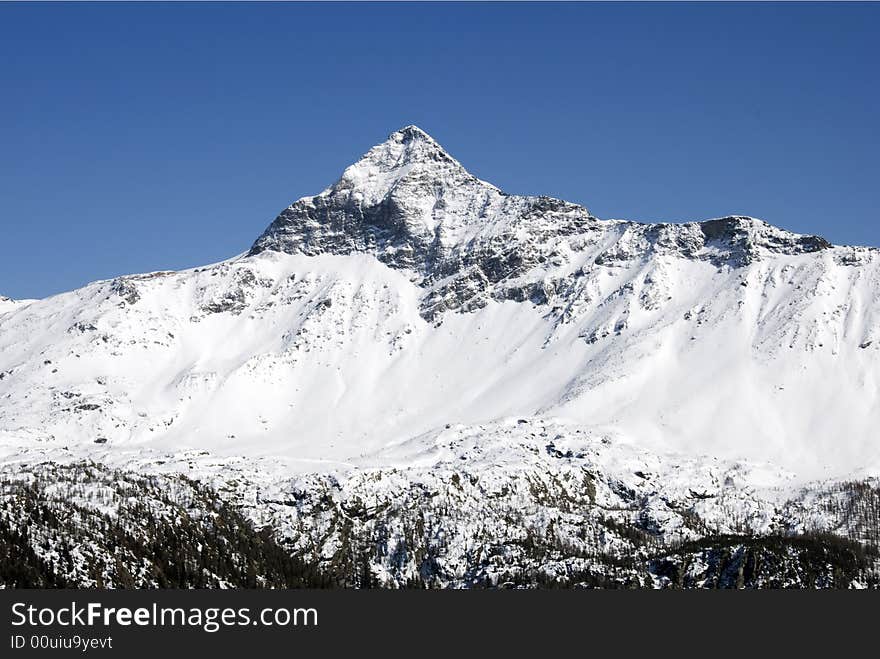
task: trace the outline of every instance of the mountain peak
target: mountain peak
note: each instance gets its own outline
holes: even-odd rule
[[[257,253],[267,249],[308,254],[366,252],[381,253],[381,258],[404,267],[421,270],[428,267],[428,262],[491,224],[505,195],[498,188],[473,176],[429,135],[417,126],[409,125],[392,133],[345,170],[335,183],[316,196],[302,198],[283,211],[252,246],[251,253]]]
[[[443,204],[455,204],[456,199],[469,204],[473,199],[503,194],[496,187],[473,176],[437,142],[423,130],[414,125],[409,125],[390,134],[386,140],[373,147],[353,164],[346,168],[337,181],[318,195],[298,200],[297,204],[313,204],[330,203],[334,206],[351,205],[360,208],[370,208],[391,203],[412,210],[418,206],[418,215],[425,223],[423,230],[433,233],[436,222],[430,217],[444,215],[441,211]]]
[[[410,124],[396,131],[389,136],[388,140],[396,140],[404,142],[409,141],[424,141],[432,143],[436,145],[436,141],[426,132],[414,124]]]
[[[471,177],[464,168],[453,158],[427,133],[415,125],[409,125],[390,134],[385,141],[373,147],[356,162],[345,170],[341,178],[325,192],[332,193],[349,190],[362,194],[367,201],[376,202],[387,194],[405,177],[413,172],[417,175],[431,174],[430,178],[441,178],[453,175]]]

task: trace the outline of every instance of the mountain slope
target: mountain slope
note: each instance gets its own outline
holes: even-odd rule
[[[32,301],[30,300],[16,300],[0,295],[0,314],[2,314],[20,307]]]
[[[64,451],[107,459],[134,451],[207,450],[216,455],[276,455],[297,472],[372,461],[388,447],[452,423],[479,423],[512,416],[563,417],[581,425],[615,428],[622,440],[659,450],[774,461],[809,478],[880,468],[880,447],[873,438],[880,419],[880,252],[873,248],[834,247],[819,237],[792,234],[752,218],[730,217],[697,223],[657,224],[598,220],[582,207],[550,198],[511,196],[474,177],[419,128],[407,127],[372,149],[320,195],[300,199],[280,214],[246,254],[206,268],[121,277],[0,313],[0,439],[9,452]]]

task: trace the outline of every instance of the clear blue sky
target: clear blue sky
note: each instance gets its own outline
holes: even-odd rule
[[[14,5],[0,3],[0,293],[16,297],[40,297],[120,274],[200,265],[243,252],[280,210],[298,197],[320,191],[363,152],[397,128],[414,122],[429,132],[472,172],[512,193],[547,194],[582,203],[599,216],[654,221],[698,220],[733,213],[750,214],[791,230],[821,234],[838,243],[880,245],[878,139],[880,4],[698,4],[477,4],[387,5],[171,4]]]

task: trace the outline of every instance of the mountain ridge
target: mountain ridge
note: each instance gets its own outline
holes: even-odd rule
[[[473,176],[430,135],[415,125],[409,125],[389,135],[387,140],[375,146],[345,170],[338,181],[317,195],[303,197],[289,207],[286,211],[296,208],[297,204],[337,196],[355,196],[359,202],[374,205],[384,201],[397,192],[396,188],[407,178],[420,178],[421,188],[407,191],[423,195],[442,196],[440,189],[453,187],[443,178],[451,173],[453,177],[460,177],[502,197],[510,197],[535,203],[577,209],[589,218],[598,220],[585,208],[573,203],[543,195],[513,195]],[[815,251],[835,246],[820,236],[793,232],[778,228],[762,220],[743,215],[728,215],[699,221],[679,222],[641,222],[630,220],[604,220],[613,223],[624,223],[648,227],[654,230],[669,226],[700,226],[708,240],[735,233],[752,235],[771,232],[791,238],[788,242],[800,244],[805,251]],[[283,242],[277,237],[280,230],[290,223],[289,215],[282,213],[253,244],[249,253],[257,253],[266,249],[285,251]],[[413,176],[412,167],[424,168],[415,173],[422,177]],[[269,239],[274,233],[275,241]]]
[[[593,256],[595,266],[649,256],[651,252],[676,253],[682,257],[705,259],[716,265],[745,265],[770,254],[799,255],[835,248],[820,236],[796,234],[746,216],[731,216],[690,223],[642,223],[619,220],[599,220],[584,207],[550,197],[510,195],[472,175],[428,134],[413,125],[395,132],[346,170],[337,182],[316,196],[301,198],[282,212],[250,248],[249,256],[268,250],[309,255],[369,253],[389,267],[412,271],[422,278],[419,285],[429,290],[422,309],[426,319],[435,320],[440,312],[452,308],[468,310],[488,299],[540,300],[541,266],[549,259],[573,261],[592,246],[607,243],[607,248]],[[525,285],[511,289],[497,286],[504,280],[525,276]],[[865,249],[852,248],[852,254],[866,253]]]

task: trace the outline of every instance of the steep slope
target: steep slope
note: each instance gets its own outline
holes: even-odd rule
[[[301,199],[282,212],[243,256],[203,268],[117,278],[0,313],[0,438],[9,454],[62,451],[110,459],[133,452],[202,450],[221,455],[277,456],[292,470],[304,471],[378,460],[382,450],[451,423],[479,423],[511,416],[563,417],[583,425],[616,428],[620,439],[659,450],[774,461],[810,478],[880,468],[880,447],[874,439],[880,419],[880,251],[831,245],[819,237],[796,235],[751,218],[729,217],[697,223],[655,224],[598,220],[582,207],[546,197],[513,197],[474,177],[420,129],[408,126],[371,150],[321,194]]]

